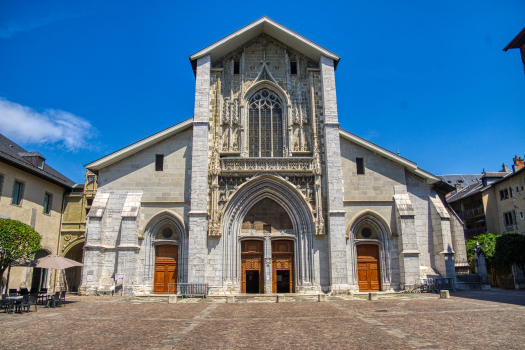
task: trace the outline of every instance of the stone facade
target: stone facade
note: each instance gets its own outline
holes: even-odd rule
[[[249,276],[241,245],[245,240],[262,242],[263,250],[253,256],[264,293],[271,293],[291,275],[290,288],[297,293],[325,292],[346,293],[360,289],[357,259],[360,244],[379,249],[379,288],[386,291],[410,288],[418,277],[429,275],[454,277],[454,255],[466,249],[443,203],[443,195],[438,178],[417,168],[416,164],[340,129],[337,108],[335,72],[339,57],[265,17],[190,57],[196,77],[194,118],[87,165],[99,175],[99,191],[89,214],[81,292],[94,293],[117,274],[124,274],[123,287],[124,293],[151,294],[156,284],[154,255],[158,245],[175,244],[179,247],[177,283],[209,283],[211,294],[241,293]],[[294,242],[292,267],[285,274],[276,272],[284,263],[273,243],[282,240]],[[159,239],[158,235],[167,224],[177,233],[172,239]],[[158,154],[164,155],[164,169],[156,172],[155,159]],[[363,158],[364,175],[357,171],[356,158]]]

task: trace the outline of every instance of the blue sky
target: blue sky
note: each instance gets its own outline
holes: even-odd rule
[[[1,0],[0,5],[0,132],[30,151],[40,151],[51,165],[74,181],[83,182],[83,165],[188,118],[193,115],[195,81],[188,57],[195,52],[264,15],[268,16],[341,56],[336,75],[339,117],[341,127],[416,162],[422,168],[435,174],[476,173],[499,170],[503,162],[510,164],[514,155],[525,156],[525,76],[518,50],[502,50],[525,25],[525,4],[522,0],[492,1],[414,1],[294,2],[272,1],[222,4],[217,2],[119,1],[15,1]]]

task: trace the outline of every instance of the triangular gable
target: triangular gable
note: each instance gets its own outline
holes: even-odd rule
[[[318,63],[322,54],[323,55],[334,60],[334,67],[337,67],[340,57],[332,52],[304,37],[273,20],[265,16],[253,22],[194,54],[189,57],[195,72],[197,59],[210,54],[212,62],[228,53],[259,35],[265,33],[282,42],[293,49],[305,55]]]
[[[193,125],[193,117],[150,136],[112,153],[86,165],[84,167],[98,175],[98,170],[102,169],[132,155],[178,133],[187,129]]]

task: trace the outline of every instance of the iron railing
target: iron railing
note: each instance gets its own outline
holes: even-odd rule
[[[208,284],[204,283],[168,283],[168,294],[176,294],[180,296],[190,296],[188,297],[199,296],[204,297],[208,295],[209,290]]]
[[[478,227],[470,229],[466,229],[464,230],[465,238],[470,238],[486,232],[487,232],[487,230],[486,226],[482,226],[484,227]]]

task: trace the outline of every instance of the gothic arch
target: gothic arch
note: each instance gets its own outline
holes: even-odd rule
[[[143,271],[145,284],[149,286],[153,287],[153,283],[155,264],[155,244],[174,244],[179,246],[178,269],[178,282],[183,283],[187,278],[187,234],[183,219],[180,215],[170,210],[162,210],[154,215],[148,222],[145,227],[144,236],[139,254],[141,260],[143,258]],[[156,239],[156,234],[164,227],[169,226],[173,228],[176,233],[173,238],[167,239]]]
[[[286,106],[287,107],[291,107],[291,101],[286,92],[278,85],[270,81],[262,80],[255,83],[247,89],[244,93],[242,97],[243,105],[246,106],[248,105],[249,101],[252,97],[254,95],[260,90],[265,88],[271,90],[277,94],[281,99]],[[286,108],[283,109],[286,110]]]
[[[392,272],[391,251],[392,247],[391,236],[391,230],[386,220],[378,213],[372,210],[368,209],[359,213],[353,217],[347,227],[347,245],[349,253],[348,265],[349,279],[354,286],[358,286],[357,273],[357,251],[356,246],[362,243],[375,244],[379,245],[380,259],[381,285],[383,290],[389,290],[392,282]],[[359,229],[365,225],[372,227],[378,234],[378,239],[356,239],[356,235]]]
[[[281,177],[275,175],[265,174],[253,178],[241,186],[231,199],[223,211],[222,229],[223,245],[223,260],[226,266],[223,272],[223,282],[238,287],[240,278],[240,254],[239,235],[244,217],[252,207],[262,199],[269,198],[278,203],[288,214],[292,223],[295,240],[296,256],[296,286],[311,285],[314,279],[313,254],[313,236],[315,227],[313,219],[311,206],[307,203],[302,194],[293,186]]]

